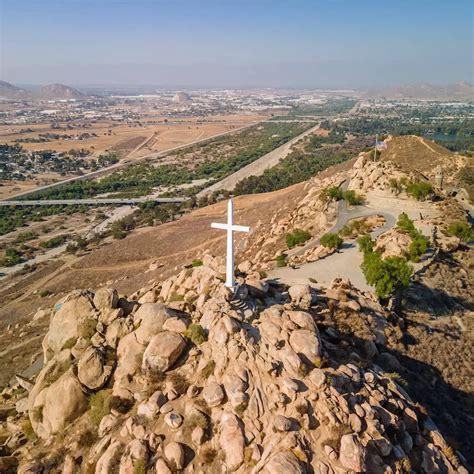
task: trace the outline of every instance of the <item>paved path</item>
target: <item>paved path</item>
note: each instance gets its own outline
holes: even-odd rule
[[[258,176],[263,174],[265,170],[275,166],[290,153],[293,145],[304,137],[312,133],[320,127],[320,121],[315,126],[308,129],[279,147],[273,150],[227,177],[201,191],[197,195],[198,198],[219,190],[225,190],[232,191],[238,182],[247,177],[252,176]]]
[[[307,284],[310,278],[315,280],[323,286],[328,286],[336,277],[348,278],[354,286],[363,291],[370,291],[374,289],[368,285],[360,268],[362,256],[355,241],[344,242],[339,251],[315,262],[304,264],[297,268],[293,269],[289,267],[275,269],[269,273],[269,277],[290,285],[303,283]],[[327,232],[338,232],[351,220],[358,218],[380,215],[384,217],[385,221],[384,225],[372,231],[371,235],[374,239],[394,226],[399,214],[389,209],[373,208],[361,206],[348,207],[346,202],[341,200],[338,204],[336,224]],[[287,253],[290,256],[301,255],[307,250],[319,244],[320,237],[312,240],[305,245]],[[349,184],[347,180],[340,186],[345,190]]]
[[[103,199],[68,199],[60,200],[56,199],[50,200],[10,200],[0,201],[0,206],[36,206],[59,205],[75,205],[79,204],[88,205],[134,205],[149,201],[153,201],[157,203],[182,203],[188,200],[188,198],[152,198],[148,196],[139,198],[129,199],[101,198]]]

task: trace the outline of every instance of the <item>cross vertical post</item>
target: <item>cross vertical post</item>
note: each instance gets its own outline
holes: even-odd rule
[[[233,202],[231,198],[228,202],[227,211],[227,224],[219,223],[211,223],[211,227],[228,231],[227,232],[227,245],[226,268],[226,279],[225,286],[232,289],[235,287],[234,274],[234,260],[233,237],[233,232],[237,231],[240,232],[249,232],[250,228],[246,226],[233,225]]]

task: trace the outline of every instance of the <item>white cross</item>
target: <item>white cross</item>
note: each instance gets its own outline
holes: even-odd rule
[[[233,202],[231,198],[228,202],[227,219],[227,224],[219,223],[211,223],[211,227],[219,229],[227,230],[227,249],[226,272],[226,279],[225,286],[229,288],[234,288],[234,262],[233,239],[233,231],[242,232],[249,232],[250,228],[246,226],[233,225]]]

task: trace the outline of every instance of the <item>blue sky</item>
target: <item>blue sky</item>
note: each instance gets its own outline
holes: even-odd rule
[[[183,87],[232,86],[333,87],[366,87],[422,81],[441,83],[473,79],[473,0],[207,0],[127,0],[0,0],[0,78],[20,84],[59,82],[78,85],[93,84],[148,84]]]

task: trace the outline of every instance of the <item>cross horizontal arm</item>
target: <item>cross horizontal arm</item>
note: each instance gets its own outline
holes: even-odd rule
[[[233,225],[229,228],[229,224],[219,223],[211,223],[211,227],[219,229],[236,231],[243,232],[249,232],[250,228],[247,226]]]
[[[250,230],[251,229],[247,226],[233,225],[232,228],[233,231],[246,232],[248,233]]]
[[[227,230],[228,229],[228,225],[223,223],[211,223],[211,227],[214,228]]]

